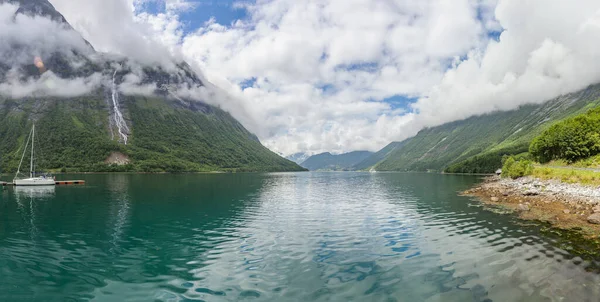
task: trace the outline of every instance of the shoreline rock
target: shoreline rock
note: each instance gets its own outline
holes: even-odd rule
[[[482,203],[502,207],[510,210],[524,220],[537,220],[550,223],[555,227],[563,229],[577,229],[586,237],[596,236],[600,235],[600,188],[578,184],[569,184],[554,180],[543,180],[531,177],[527,177],[516,179],[502,179],[497,176],[485,178],[482,183],[466,191],[461,195],[477,197]]]

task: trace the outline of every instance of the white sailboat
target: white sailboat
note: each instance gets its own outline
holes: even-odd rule
[[[15,186],[55,186],[55,179],[44,176],[35,177],[34,166],[34,152],[35,130],[35,124],[34,124],[31,131],[25,146],[23,154],[16,174],[13,182]],[[30,140],[32,145],[31,150],[30,169],[29,178],[19,178],[20,170]]]

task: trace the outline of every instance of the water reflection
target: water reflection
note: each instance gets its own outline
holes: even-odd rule
[[[93,185],[60,188],[43,194],[8,190],[8,201],[0,203],[0,268],[0,301],[63,301],[67,300],[122,301],[232,301],[248,299],[268,301],[515,301],[592,300],[600,294],[598,275],[585,272],[587,262],[558,247],[553,240],[540,234],[539,227],[518,225],[512,217],[499,215],[469,205],[470,200],[455,193],[470,186],[476,178],[422,174],[348,173],[283,173],[275,174],[192,175],[104,175],[78,176]]]
[[[585,273],[585,264],[577,261],[570,263],[554,258],[562,252],[540,237],[535,228],[530,229],[517,227],[510,217],[503,217],[469,206],[466,198],[459,197],[456,193],[472,184],[473,178],[387,174],[322,174],[308,175],[273,175],[265,184],[256,198],[247,203],[243,213],[225,229],[214,229],[215,233],[237,234],[203,255],[192,271],[197,282],[187,282],[182,285],[186,290],[185,298],[210,299],[226,295],[229,301],[251,296],[266,300],[321,301],[363,299],[371,301],[537,301],[560,300],[570,296],[582,300],[598,294],[598,275]],[[554,257],[544,257],[549,251]]]
[[[24,219],[29,219],[29,228],[30,238],[34,241],[38,236],[38,229],[36,225],[36,211],[37,203],[54,197],[55,193],[55,186],[15,186],[13,188],[16,202]]]
[[[127,226],[130,212],[130,202],[128,194],[130,176],[122,174],[112,174],[107,176],[107,185],[110,192],[110,197],[112,201],[110,205],[109,213],[108,230],[111,230],[111,242],[112,246],[110,249],[110,253],[114,254],[120,250],[120,244],[124,232],[124,228]]]
[[[25,199],[31,200],[40,199],[47,199],[51,198],[55,196],[55,186],[15,186],[13,189],[16,196],[17,201]]]

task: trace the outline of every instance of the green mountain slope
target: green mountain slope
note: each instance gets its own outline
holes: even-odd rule
[[[161,98],[127,97],[122,100],[124,108],[123,113],[132,126],[128,145],[120,144],[110,131],[108,105],[101,95],[67,99],[0,100],[0,164],[5,172],[16,171],[32,121],[36,120],[36,167],[48,170],[89,171],[145,171],[149,172],[170,171],[297,171],[304,170],[294,163],[279,156],[260,144],[258,139],[227,113],[215,107],[205,105],[186,108]],[[130,163],[122,166],[111,165],[105,162],[115,151],[129,158]]]
[[[347,153],[338,155],[333,155],[328,152],[316,155],[310,157],[301,164],[301,166],[308,169],[312,171],[321,170],[328,170],[332,171],[349,170],[355,165],[360,162],[372,155],[374,153],[367,151],[355,151]]]
[[[351,168],[354,170],[366,170],[372,167],[385,159],[395,150],[402,147],[408,140],[400,142],[393,142],[389,144],[385,147],[379,151],[373,154],[362,161],[356,164]]]
[[[600,104],[600,85],[595,85],[581,91],[556,98],[540,105],[525,105],[514,111],[500,112],[472,117],[465,120],[450,123],[420,131],[416,136],[406,141],[402,147],[394,150],[384,159],[373,165],[377,171],[425,171],[429,170],[465,173],[489,173],[500,167],[502,155],[526,152],[532,139],[557,121],[576,114],[582,113]]]

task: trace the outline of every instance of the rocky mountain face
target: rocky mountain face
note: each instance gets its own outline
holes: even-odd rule
[[[300,152],[293,154],[286,157],[286,159],[290,160],[298,164],[300,164],[305,161],[308,157],[310,157],[309,155],[303,152]]]
[[[201,94],[204,99],[216,95],[197,73],[186,62],[174,62],[168,66],[143,64],[131,59],[98,52],[72,28],[64,17],[46,0],[0,0],[0,5],[9,3],[14,10],[12,20],[6,21],[7,29],[0,36],[6,42],[0,49],[0,169],[7,171],[15,170],[30,127],[35,122],[39,139],[36,139],[37,166],[52,170],[75,171],[294,171],[304,170],[294,163],[280,157],[263,146],[258,139],[228,113],[191,96]],[[19,31],[31,29],[31,39],[27,40]],[[127,158],[113,164],[109,158]]]
[[[66,25],[70,27],[69,23],[66,20],[63,15],[58,12],[51,3],[46,0],[1,0],[0,3],[10,3],[17,4],[19,7],[15,14],[16,15],[22,14],[30,16],[41,16]]]

